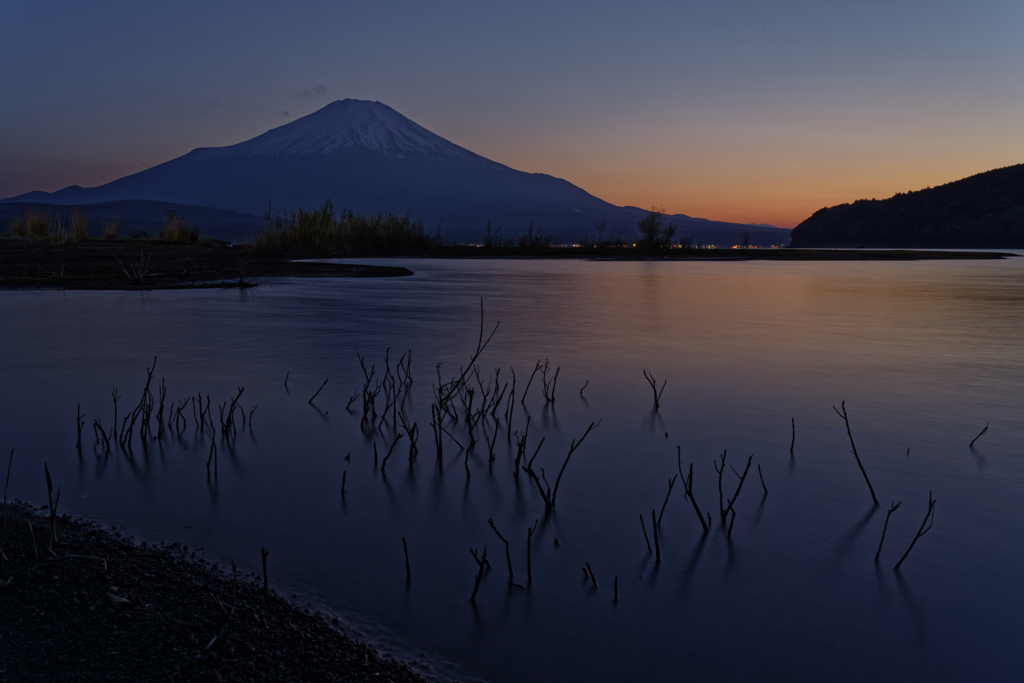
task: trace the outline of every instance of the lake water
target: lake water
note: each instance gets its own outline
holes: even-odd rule
[[[264,281],[256,289],[161,292],[0,292],[0,452],[15,449],[10,496],[45,502],[44,460],[61,490],[61,510],[125,528],[145,539],[183,542],[221,564],[259,572],[261,545],[267,548],[271,584],[336,615],[367,638],[438,676],[502,681],[641,680],[1017,681],[1024,667],[1024,260],[800,263],[519,260],[409,260],[412,278]],[[240,405],[254,416],[229,444],[218,434],[218,475],[206,476],[211,436],[198,433],[189,407],[187,428],[128,455],[94,446],[92,420],[113,423],[112,388],[117,387],[120,419],[137,403],[154,355],[170,403],[200,392],[212,398],[212,416],[244,386]],[[482,297],[485,333],[501,323],[479,362],[482,383],[518,379],[509,440],[504,407],[477,430],[495,440],[493,464],[482,439],[467,457],[447,435],[439,465],[429,423],[434,383],[457,376],[478,342]],[[345,406],[364,383],[356,349],[382,376],[387,348],[391,367],[410,349],[413,383],[404,408],[420,429],[415,462],[403,438],[382,474],[379,463],[395,439],[392,427],[361,428],[361,401]],[[599,421],[568,463],[551,513],[526,475],[514,479],[515,437],[530,417],[527,456],[545,439],[534,465],[553,483],[573,440]],[[678,464],[693,465],[695,500],[714,520],[707,536],[677,481],[659,527],[661,563],[648,551],[639,515],[649,535]],[[753,467],[737,500],[731,537],[720,521],[715,459],[725,450],[724,496],[731,497],[750,454]],[[520,405],[525,382],[540,358],[559,368],[554,402],[544,402],[539,374]],[[526,531],[539,519],[532,543],[532,584],[510,588],[504,548],[488,518],[509,541],[516,584],[526,585]],[[882,507],[875,507],[835,407],[846,401],[853,438]],[[892,569],[926,516],[930,491],[936,501],[934,524],[897,572]],[[477,566],[469,550],[485,548],[492,566],[470,604]],[[879,561],[874,560],[889,504],[898,501]],[[666,384],[657,411],[643,370]],[[75,449],[76,405],[86,414],[81,457]],[[406,583],[402,538],[408,543],[412,580]],[[465,424],[445,425],[465,445]],[[588,562],[599,586],[583,577]]]

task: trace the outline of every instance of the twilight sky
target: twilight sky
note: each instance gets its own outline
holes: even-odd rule
[[[425,1],[395,0],[308,2],[178,2],[5,0],[0,9],[0,197],[76,184],[96,186],[202,147],[232,145],[346,97],[380,101],[456,144],[515,168],[559,176],[610,202],[665,209],[711,219],[793,226],[823,206],[921,188],[1024,161],[1024,7],[1022,0],[671,0]]]

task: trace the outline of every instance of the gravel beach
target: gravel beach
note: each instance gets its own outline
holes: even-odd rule
[[[45,505],[42,510],[20,503],[9,503],[4,518],[3,565],[0,574],[0,681],[380,681],[411,682],[424,680],[409,667],[383,657],[375,649],[344,636],[326,618],[294,605],[264,587],[261,580],[217,568],[178,544],[160,545],[137,543],[114,532],[64,515],[56,519],[56,541],[50,549],[50,520]]]

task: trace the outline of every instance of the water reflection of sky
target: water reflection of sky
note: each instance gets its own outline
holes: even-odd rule
[[[1021,523],[1024,350],[1024,262],[794,263],[717,263],[412,260],[413,277],[384,280],[270,281],[246,292],[4,292],[0,298],[6,352],[0,359],[0,448],[16,448],[11,494],[38,500],[44,495],[41,461],[46,460],[62,490],[65,509],[134,528],[146,536],[205,546],[213,558],[257,569],[261,544],[272,549],[272,577],[338,611],[363,615],[372,634],[464,663],[468,671],[499,680],[675,678],[681,657],[698,677],[906,680],[909,671],[937,680],[1010,680],[1021,664]],[[593,421],[602,421],[566,470],[556,515],[545,519],[535,491],[516,487],[508,471],[512,446],[499,437],[494,468],[479,452],[469,457],[470,477],[451,443],[440,473],[429,453],[382,476],[372,468],[373,442],[385,451],[391,437],[363,434],[343,406],[360,384],[356,348],[381,369],[386,348],[393,360],[411,347],[416,384],[409,406],[428,452],[430,389],[439,361],[445,378],[456,372],[476,343],[483,296],[486,330],[502,322],[480,365],[483,373],[515,368],[520,393],[538,358],[561,367],[555,404],[542,404],[536,378],[528,401],[532,445],[546,437],[539,459],[552,477],[569,445]],[[204,477],[209,443],[194,434],[127,459],[74,453],[74,410],[109,421],[111,387],[121,389],[121,414],[134,403],[154,355],[172,401],[200,391],[219,403],[245,385],[243,405],[256,408],[253,431],[221,454],[219,478]],[[637,515],[661,507],[680,447],[683,467],[694,462],[696,498],[705,509],[718,509],[712,459],[725,449],[738,470],[753,453],[772,492],[764,498],[757,478],[746,481],[731,545],[717,532],[704,540],[677,483],[661,530],[665,559],[658,567],[646,553]],[[900,553],[924,514],[929,489],[939,501],[936,527],[915,549],[900,577],[872,562],[885,510],[874,510],[833,406],[846,400],[857,445],[882,502],[904,501],[887,534],[886,556]],[[511,537],[519,573],[526,528],[541,517],[534,559],[538,579],[527,595],[504,590],[502,547],[485,522],[489,516]],[[495,564],[474,613],[465,603],[475,570],[466,548],[486,545]],[[400,536],[409,537],[416,581],[406,593]],[[654,413],[644,370],[667,383],[660,410]],[[578,581],[583,561],[595,567],[602,589],[593,593]],[[613,608],[609,589],[616,575],[624,598]],[[987,422],[991,428],[972,451],[965,446]],[[796,458],[788,455],[793,417],[797,424]],[[527,413],[518,408],[513,429],[523,430]],[[330,377],[313,410],[306,401]],[[343,470],[351,494],[338,500]]]

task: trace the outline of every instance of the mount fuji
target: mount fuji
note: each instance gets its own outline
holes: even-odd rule
[[[488,223],[508,236],[524,230],[530,222],[566,242],[594,234],[595,224],[604,220],[610,231],[628,240],[634,236],[642,208],[614,206],[561,179],[549,175],[521,172],[476,154],[433,133],[381,103],[349,99],[334,102],[313,113],[236,145],[214,148],[198,148],[178,158],[94,188],[72,186],[52,193],[31,192],[1,202],[91,205],[134,200],[234,211],[259,217],[271,206],[274,212],[316,208],[327,198],[337,207],[364,214],[388,211],[421,219],[430,232],[438,225],[442,232],[458,239],[480,239]],[[678,215],[669,217],[682,234],[692,234],[698,241],[734,243],[740,234],[749,230],[753,243],[787,243],[789,231],[765,226],[715,222]],[[213,226],[200,225],[205,234]]]

